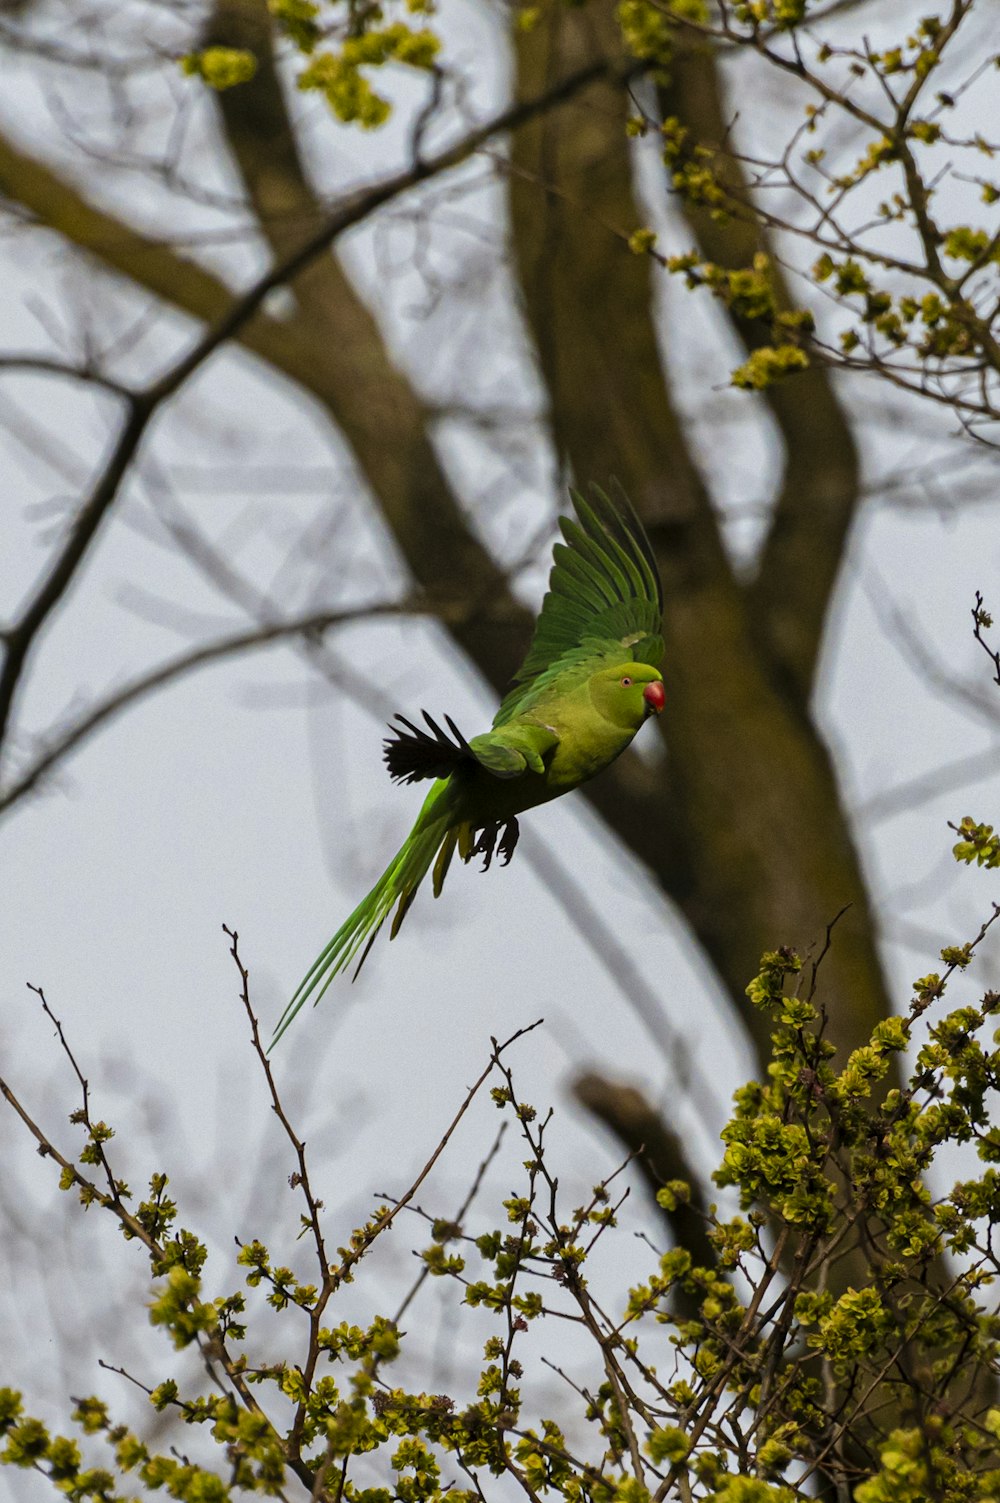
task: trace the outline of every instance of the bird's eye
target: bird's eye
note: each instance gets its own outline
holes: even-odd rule
[[[633,682],[632,678],[628,676],[624,676],[621,680],[621,687],[627,687],[631,686]]]

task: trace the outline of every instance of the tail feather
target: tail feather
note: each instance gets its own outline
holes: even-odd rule
[[[399,931],[404,918],[415,897],[417,888],[413,886],[404,891],[400,897],[390,930],[390,941],[394,939]]]
[[[360,949],[364,946],[355,974],[355,979],[375,938],[395,904],[399,904],[392,926],[390,938],[395,936],[423,878],[438,854],[435,872],[435,895],[441,890],[436,873],[442,866],[441,881],[449,857],[456,839],[445,816],[431,821],[423,828],[418,824],[378,882],[340,927],[306,974],[281,1017],[268,1047],[271,1051],[300,1010],[310,998],[317,1004],[336,976],[349,967]]]
[[[440,896],[455,848],[458,837],[458,831],[452,827],[447,833],[439,849],[433,868],[433,892],[435,899]]]

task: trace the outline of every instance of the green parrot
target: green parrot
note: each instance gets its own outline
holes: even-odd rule
[[[433,896],[439,896],[455,850],[465,862],[481,854],[485,872],[496,852],[508,864],[519,835],[517,815],[572,790],[602,770],[624,751],[649,714],[662,712],[666,698],[658,665],[662,657],[662,587],[652,549],[641,523],[621,488],[613,482],[610,495],[593,486],[588,499],[571,492],[578,520],[559,518],[564,543],[557,543],[547,591],[527,655],[495,717],[492,729],[467,741],[447,715],[448,736],[425,711],[426,731],[398,714],[383,750],[391,778],[404,784],[430,778],[434,780],[410,834],[381,878],[336,932],[303,979],[276,1026],[272,1048],[311,995],[317,1003],[336,976],[360,954],[356,977],[383,922],[397,904],[389,937],[394,939],[425,875],[433,863]]]

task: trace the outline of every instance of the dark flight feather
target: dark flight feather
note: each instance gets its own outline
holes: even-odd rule
[[[475,759],[468,743],[449,716],[443,716],[455,740],[451,740],[427,712],[423,711],[423,716],[432,734],[415,725],[400,713],[394,717],[406,730],[390,725],[391,736],[383,742],[383,755],[392,780],[407,783],[429,778],[446,778],[463,762]]]

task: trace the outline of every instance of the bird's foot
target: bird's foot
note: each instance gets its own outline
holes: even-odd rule
[[[499,835],[499,825],[496,821],[484,826],[476,842],[469,853],[469,860],[481,855],[485,858],[481,870],[486,873],[490,867]]]
[[[497,852],[503,859],[504,867],[509,863],[518,842],[520,832],[518,820],[514,817],[507,822],[504,828],[504,832],[497,844]]]
[[[483,827],[478,839],[469,853],[468,860],[482,854],[484,860],[481,870],[486,873],[489,869],[495,854],[500,854],[504,865],[508,865],[519,838],[519,825],[516,817],[504,822],[502,836],[500,822],[491,822]]]

